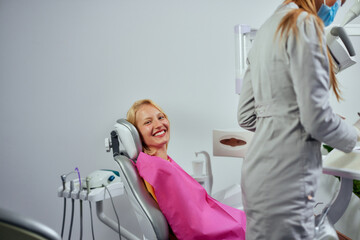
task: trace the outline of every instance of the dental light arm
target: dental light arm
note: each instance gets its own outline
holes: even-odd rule
[[[327,40],[327,44],[329,48],[335,64],[336,66],[336,73],[340,72],[345,69],[355,64],[356,62],[355,55],[356,55],[355,51],[346,31],[345,32],[344,26],[360,15],[360,0],[355,0],[355,2],[346,14],[343,22],[342,26],[335,26],[328,29],[326,36]]]
[[[337,36],[341,39],[344,44],[346,48],[349,53],[350,56],[355,56],[356,54],[352,44],[344,28],[342,27],[333,27],[330,32],[333,36]]]
[[[360,0],[355,0],[355,2],[346,14],[342,24],[342,26],[344,26],[360,15]]]
[[[327,41],[327,45],[330,51],[336,67],[335,72],[337,73],[355,64],[356,62],[355,56],[356,54],[351,41],[344,28],[339,26],[335,26],[330,29],[326,35]]]

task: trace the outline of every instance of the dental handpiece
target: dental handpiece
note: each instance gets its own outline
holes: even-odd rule
[[[62,184],[63,188],[63,192],[65,190],[66,176],[64,173],[63,175],[61,175]]]
[[[75,173],[75,171],[72,171],[66,174],[64,174],[60,176],[62,181],[63,191],[66,189],[66,180],[69,175]]]
[[[87,195],[89,195],[90,189],[90,185],[89,184],[90,178],[88,177],[86,177],[86,185],[87,191]]]

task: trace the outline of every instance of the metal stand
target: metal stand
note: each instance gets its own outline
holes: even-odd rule
[[[328,218],[330,223],[334,225],[341,217],[344,213],[348,206],[352,196],[353,188],[353,179],[345,178],[342,177],[340,180],[341,182],[340,188],[330,205],[328,213]]]
[[[106,216],[103,210],[103,201],[97,201],[96,204],[96,209],[97,215],[100,221],[102,222],[113,230],[118,233],[118,232],[119,226],[118,228],[118,223],[114,221]],[[140,238],[139,238],[121,226],[120,225],[121,236],[125,237],[126,239],[133,240],[140,240]]]

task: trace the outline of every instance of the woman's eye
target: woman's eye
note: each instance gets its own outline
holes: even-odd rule
[[[146,125],[147,125],[151,123],[151,121],[147,121],[143,124]]]
[[[160,116],[159,119],[160,120],[164,119],[165,117],[164,116]]]

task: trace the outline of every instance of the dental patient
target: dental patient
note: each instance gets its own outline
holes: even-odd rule
[[[143,179],[148,190],[153,197],[158,203],[160,209],[166,218],[173,232],[178,239],[199,239],[203,240],[210,239],[245,239],[246,219],[244,212],[221,203],[209,196],[204,188],[181,168],[176,162],[167,155],[167,148],[170,137],[170,125],[167,116],[157,104],[147,98],[134,103],[127,113],[127,120],[136,127],[140,135],[144,151],[140,153],[137,160],[136,166],[140,175]]]

